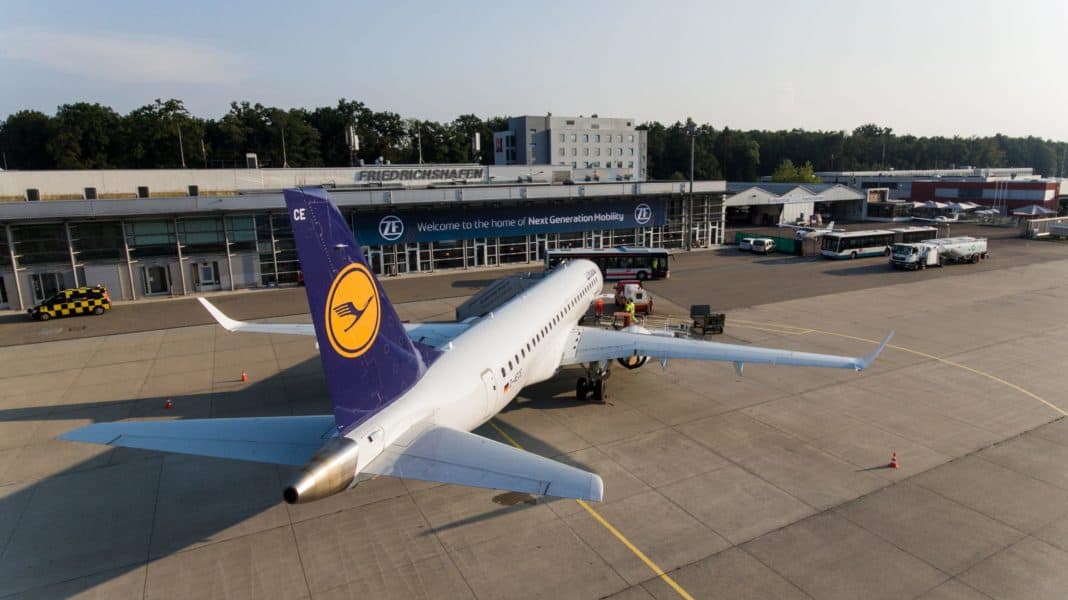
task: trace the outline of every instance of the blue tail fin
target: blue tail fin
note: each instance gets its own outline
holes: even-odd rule
[[[344,432],[358,425],[397,399],[415,384],[439,353],[435,349],[413,343],[407,335],[402,323],[365,259],[349,225],[321,188],[285,190],[284,195],[301,264],[310,309],[318,342],[326,380],[333,404],[338,428]]]

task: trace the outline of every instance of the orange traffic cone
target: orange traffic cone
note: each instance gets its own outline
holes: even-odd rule
[[[248,382],[248,377],[247,373],[243,371],[241,375],[241,382]]]
[[[165,402],[163,406],[164,409],[168,409],[168,410],[173,408],[173,402],[172,400],[168,398]]]
[[[891,460],[887,467],[893,469],[898,469],[899,465],[897,457],[896,452],[893,452],[892,455]]]

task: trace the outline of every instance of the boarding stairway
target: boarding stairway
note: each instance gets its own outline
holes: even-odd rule
[[[456,320],[461,321],[473,317],[480,317],[485,315],[502,305],[521,293],[544,277],[544,273],[525,273],[504,278],[496,281],[478,292],[456,308]]]

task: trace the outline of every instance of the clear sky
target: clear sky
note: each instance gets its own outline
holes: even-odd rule
[[[225,113],[232,99],[285,107],[311,107],[332,104],[341,96],[414,118],[449,120],[463,113],[488,116],[534,114],[625,116],[668,123],[691,116],[699,122],[735,128],[849,130],[868,121],[916,135],[1032,135],[1068,141],[1068,47],[1065,42],[1068,0],[964,1],[960,0],[679,2],[646,0],[515,2],[317,1],[135,1],[67,2],[39,0],[4,2],[0,29],[0,117],[27,107],[52,114],[60,103],[98,101],[124,113],[158,98],[181,98],[194,114],[215,118]]]

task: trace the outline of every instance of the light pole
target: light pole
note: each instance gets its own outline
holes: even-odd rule
[[[692,249],[693,207],[694,167],[695,138],[698,132],[694,122],[689,120],[685,131],[690,138],[691,145],[690,152],[690,173],[689,192],[684,220],[685,224],[684,235],[685,235],[684,248],[688,251]]]

